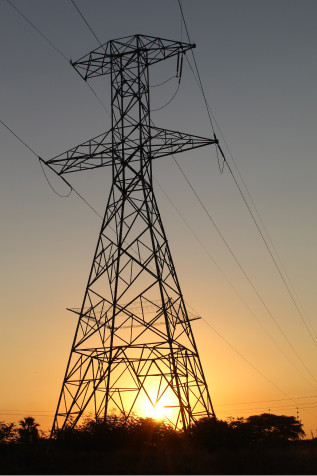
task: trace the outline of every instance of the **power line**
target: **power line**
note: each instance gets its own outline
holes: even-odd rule
[[[62,56],[66,59],[67,63],[69,61],[68,59],[55,45],[42,33],[38,29],[20,10],[9,0],[6,1],[24,18],[40,35]]]
[[[228,168],[233,178],[245,204],[246,205],[255,224],[257,229],[261,236],[270,255],[277,269],[280,276],[283,281],[290,296],[300,316],[316,347],[317,347],[317,344],[310,330],[307,325],[297,304],[288,285],[287,284],[273,255],[257,222],[248,204],[238,183],[229,164],[226,162]]]
[[[304,319],[302,314],[286,281],[267,243],[253,214],[235,177],[218,143],[218,147],[228,168],[245,203],[257,228],[268,251],[281,278],[302,320],[308,332],[316,347],[317,347],[317,344],[313,336]],[[215,137],[215,133],[211,116],[213,117],[222,137],[242,181],[252,202],[264,228],[268,236],[268,234],[257,209],[255,206],[253,201],[239,170],[220,129],[209,105],[207,101],[200,76],[193,49],[191,50],[198,78],[197,82],[202,93],[206,107],[210,123]],[[179,6],[189,42],[190,42],[189,34],[185,19],[180,1],[178,0]],[[280,262],[281,261],[269,236],[270,242],[271,242]],[[188,63],[190,64],[188,59],[186,58]],[[191,69],[193,73],[192,67]],[[218,162],[219,164],[219,157]],[[284,267],[282,266],[285,271]]]
[[[70,192],[66,195],[62,195],[60,194],[54,189],[49,180],[42,165],[42,161],[39,157],[39,162],[44,175],[46,179],[46,180],[51,188],[54,192],[56,194],[60,197],[62,198],[66,198],[69,197],[73,189],[74,188],[70,187]]]
[[[217,407],[225,406],[244,405],[254,404],[261,403],[280,402],[281,401],[289,401],[290,399],[286,398],[288,399],[274,399],[262,401],[242,402],[238,403],[218,404]],[[33,413],[50,412],[54,413],[56,411],[54,410],[33,410],[13,409],[0,409],[0,413],[7,412],[26,412]],[[317,395],[311,395],[313,396],[309,396],[295,397],[293,398],[298,400],[300,399],[317,398]],[[309,405],[317,403],[317,402],[312,402],[304,404]],[[300,404],[295,404],[300,408],[301,408]],[[278,407],[271,407],[274,408],[280,408]],[[283,405],[280,407],[284,407]]]
[[[111,115],[100,99],[89,83],[86,80],[85,82],[89,88],[95,96],[105,111],[106,111],[110,118],[111,118]]]
[[[86,204],[97,216],[103,220],[103,218],[84,198],[79,192],[75,190],[73,186],[62,176],[57,174],[54,169],[53,169],[45,163],[45,161],[39,157],[40,163],[42,162],[46,165],[55,173],[70,187],[71,191],[74,191]],[[47,178],[42,166],[42,163],[41,165],[42,169],[49,184],[55,193],[60,196],[54,189],[51,185]],[[71,192],[70,191],[69,195],[62,197],[67,197],[69,196]]]
[[[22,411],[17,413],[7,412],[0,412],[0,415],[13,416],[20,416],[24,413],[35,413],[35,411],[29,412],[31,411]],[[40,414],[36,414],[35,417],[49,417],[51,418],[55,415]]]
[[[293,401],[297,403],[292,399],[284,392],[280,389],[269,379],[252,364],[223,337],[205,320],[207,319],[202,318],[205,323],[225,342],[244,360],[253,368],[264,378],[268,381],[276,388],[285,395],[288,399]],[[102,220],[102,216],[83,198],[63,177],[59,175],[59,177],[63,179],[66,184],[93,210]],[[27,144],[23,141],[1,121],[2,124],[17,138],[38,158],[42,161],[43,161],[31,148],[27,146]],[[198,316],[197,310],[196,312],[191,306],[190,306],[194,311]]]
[[[294,404],[288,408],[272,408],[274,407],[267,408],[269,407],[252,408],[240,410],[223,410],[217,411],[217,414],[223,414],[240,413],[249,413],[255,411],[265,412],[269,411],[271,413],[272,411],[275,412],[277,411],[279,413],[284,412],[288,412],[298,410],[306,410],[313,409],[317,408],[317,406],[307,407],[298,407]],[[309,412],[312,416],[315,416]]]
[[[270,383],[278,390],[286,396],[288,400],[295,401],[293,402],[297,405],[296,401],[290,397],[283,391],[278,387],[268,378],[260,371],[247,359],[238,351],[223,337],[215,330],[202,316],[202,320],[221,338],[225,342],[244,360],[264,378]],[[94,212],[102,219],[101,215],[74,189],[63,177],[59,175],[65,182]],[[14,132],[6,126],[8,130],[14,134],[30,151],[32,151],[35,156],[42,160],[32,149],[28,147],[26,143],[19,138]],[[302,408],[307,411],[306,412],[315,417],[313,414],[306,409]],[[198,315],[197,311],[196,311],[190,306],[194,311]],[[2,120],[1,123],[5,125]]]
[[[193,49],[191,51],[194,61],[198,77],[205,103],[211,126],[214,134],[216,134],[215,133],[211,117],[209,111],[208,112],[207,102],[202,84],[201,80],[196,61],[195,56]],[[191,41],[189,35],[189,34],[184,16],[182,6],[180,0],[178,0],[179,7],[181,12],[181,14],[184,24],[186,31],[187,36],[188,38],[188,42],[191,43]]]
[[[155,85],[150,85],[150,87],[155,88],[153,87],[158,87],[165,84],[175,78],[179,78],[178,77],[177,75],[173,75],[173,76],[163,82],[160,83]]]
[[[228,345],[244,360],[258,373],[272,385],[283,394],[288,398],[286,399],[293,401],[297,405],[296,401],[290,397],[267,377],[259,370],[247,359],[238,351],[223,337],[209,324],[207,320],[202,317],[202,319],[219,337]],[[315,417],[316,419],[317,417],[317,416],[306,410],[310,415]]]
[[[30,20],[15,7],[10,0],[7,0],[10,5],[42,36],[52,47],[68,61],[67,57],[45,36],[38,29]],[[209,112],[211,113],[214,119],[215,119],[213,115],[204,93],[197,65],[193,51],[192,51],[195,64],[197,72],[199,79],[200,87],[203,94],[209,117],[210,121],[213,130],[214,132],[212,121]],[[291,296],[294,303],[297,308],[306,327],[313,341],[317,345],[292,295]],[[110,117],[110,114],[97,95],[90,85],[86,81],[86,83]],[[78,8],[72,0],[71,0],[75,7],[78,11],[89,28],[92,32],[99,43],[102,44],[100,42]],[[189,41],[190,41],[188,31],[180,2],[178,0],[181,11],[181,13],[184,23]],[[224,141],[235,164],[235,162],[229,149],[224,139]],[[242,180],[244,184],[244,182],[236,164],[235,165]],[[216,121],[215,121],[223,139],[224,138]],[[240,188],[239,189],[241,194],[245,202],[246,202],[242,192]],[[90,208],[92,208],[95,213],[100,216],[91,206],[87,203]],[[237,183],[231,169],[230,170],[232,175],[236,183]],[[284,282],[285,282],[286,287],[287,285],[280,271],[279,271]],[[253,218],[259,230],[259,228],[254,217]],[[268,247],[268,249],[275,263],[275,261]],[[85,201],[75,190],[74,191]],[[177,92],[177,90],[173,98],[169,102],[174,98]],[[291,294],[289,288],[287,287],[290,294]],[[190,66],[191,66],[187,58],[186,58]],[[248,191],[251,201],[252,199]],[[249,210],[253,217],[251,210],[249,209]],[[263,237],[262,233],[260,232],[262,237]],[[192,72],[194,73],[191,67]],[[229,167],[228,163],[226,162],[228,166]],[[10,130],[6,125],[6,127]]]
[[[311,395],[313,396],[308,396],[296,397],[284,399],[276,399],[256,401],[246,402],[234,403],[220,404],[216,406],[226,406],[243,405],[247,405],[261,403],[279,402],[283,401],[305,399],[313,398],[317,398],[317,395]]]
[[[268,408],[269,406],[269,411],[288,411],[296,409],[297,410],[301,410],[317,408],[317,406],[316,405],[310,406],[300,406],[296,404],[291,404],[293,405],[289,405],[273,406],[269,405],[253,408],[234,409],[228,410],[221,410],[216,413],[221,413],[242,412],[247,412],[257,410],[263,411],[263,410]],[[317,402],[313,402],[314,404]]]
[[[7,411],[0,411],[0,415],[15,416],[19,416],[26,413],[31,414],[35,414],[35,417],[46,417],[53,418],[55,411],[51,410],[47,410],[48,412],[52,412],[53,414],[41,414],[41,411],[31,410],[33,411],[27,410],[9,410]],[[295,410],[301,410],[312,409],[317,408],[317,405],[306,407],[299,406],[294,404],[287,406],[280,406],[274,407],[270,406],[269,412],[270,410],[276,411],[276,410],[280,412],[286,410],[286,411]],[[225,414],[236,413],[247,413],[251,411],[258,410],[262,411],[267,409],[269,405],[265,407],[249,408],[238,409],[224,410],[218,410],[216,414],[222,414],[227,413]]]
[[[55,410],[32,410],[10,409],[1,409],[0,414],[12,414],[31,413],[47,413],[49,412],[54,414]],[[294,403],[290,405],[286,405],[270,406],[270,408],[274,409],[278,409],[283,408],[281,409],[294,408],[299,409],[299,410],[307,408],[316,408],[316,406],[311,407],[307,407],[307,405],[315,405],[317,402],[309,402],[302,404],[298,404]],[[222,413],[226,412],[226,413],[234,411],[235,412],[242,412],[252,410],[258,410],[267,407],[256,408],[239,409],[235,410],[234,409],[228,410],[221,410],[216,413]],[[281,399],[279,400],[273,400],[249,402],[248,404],[259,403],[268,403],[272,402],[286,400],[290,399]],[[217,405],[217,407],[226,406],[233,406],[242,405],[242,403],[237,403],[233,404],[223,404]],[[297,397],[298,399],[303,398],[313,398],[311,397]],[[42,416],[53,416],[51,415],[40,415]],[[306,404],[306,407],[302,406]],[[4,413],[9,412],[11,413]]]
[[[317,384],[317,381],[297,352],[274,317],[264,301],[259,293],[248,276],[244,269],[236,257],[231,248],[227,242],[214,221],[203,203],[192,185],[183,170],[174,156],[172,155],[173,159],[196,197],[211,222],[232,256],[236,262],[242,272],[251,286],[260,300],[270,316],[296,355],[308,372]]]
[[[100,45],[101,46],[103,46],[98,38],[88,23],[79,9],[75,3],[74,0],[71,0],[71,1],[74,6],[85,23],[89,29]]]
[[[42,37],[69,63],[69,61],[67,57],[38,29],[18,8],[9,0],[6,1],[25,19]],[[85,83],[96,97],[102,106],[111,118],[110,114],[102,102],[88,82],[85,81]]]
[[[231,287],[241,300],[265,332],[285,357],[302,377],[316,390],[316,388],[302,373],[295,365],[286,354],[283,350],[274,339],[261,322],[253,312],[239,293],[219,266],[213,258],[207,249],[185,219],[162,187],[154,177],[155,181],[163,193],[169,201],[178,214],[182,219],[191,232],[207,254],[214,264],[224,277]]]
[[[94,212],[95,213],[102,219],[102,217],[87,201],[74,189],[73,188],[64,178],[60,176],[60,178],[62,178],[71,189],[72,190],[89,206]],[[288,360],[292,363],[290,360],[282,350],[276,343],[272,337],[270,335],[265,329],[262,325],[264,329],[272,339],[273,341],[282,352]],[[165,194],[172,204],[177,211],[177,209],[176,208],[165,192],[164,192],[162,188],[157,181],[158,180],[155,180],[156,182]],[[305,367],[308,372],[310,373],[309,371],[294,349],[293,349]],[[249,363],[246,358],[241,355],[238,351],[235,352],[238,352],[240,356]],[[227,342],[217,331],[215,331],[221,338]],[[294,366],[304,378],[305,378],[298,369]],[[137,253],[133,248],[132,250],[133,252],[137,254]],[[209,325],[207,321],[203,318],[202,319]],[[256,369],[251,363],[250,365]],[[174,160],[176,160],[174,156],[173,155]],[[291,400],[293,400],[294,399],[288,398]],[[114,230],[110,227],[112,230],[113,232]],[[199,314],[195,311],[197,315]],[[284,337],[286,336],[283,333]],[[233,347],[229,344],[232,348],[234,348]],[[267,377],[264,377],[268,380],[270,380],[266,378]],[[216,265],[219,269],[218,265]],[[283,391],[282,393],[283,393],[286,395]],[[257,371],[260,373],[262,372]],[[180,214],[179,211],[178,213]],[[212,329],[214,330],[213,327]],[[272,382],[271,383],[274,385]],[[294,365],[293,363],[292,365]]]
[[[225,242],[231,253],[234,257],[247,278],[251,285],[251,282],[237,260],[221,234],[213,221],[205,208],[182,170],[179,165],[174,156],[172,156],[180,169],[194,192],[196,196],[205,210],[220,235]],[[193,50],[191,49],[197,73],[199,80],[200,86],[204,99],[211,126],[214,133],[213,124],[209,112],[208,105],[204,91],[198,68]],[[94,32],[76,5],[73,0],[71,0],[73,4],[94,36],[101,45],[100,41],[96,36]],[[286,337],[284,333],[279,326],[278,326],[280,330],[300,360],[317,384],[317,381],[306,366],[293,347]],[[189,34],[183,13],[182,6],[180,0],[178,0],[179,5],[184,23],[189,43],[190,43],[190,39]],[[164,108],[173,100],[177,93],[180,85],[180,80],[176,91],[172,98],[163,106],[159,108],[153,110],[154,112],[160,110]],[[238,185],[232,172],[230,168],[229,169],[241,193],[243,198],[244,198],[241,190]],[[248,208],[254,220],[256,225],[257,225],[255,220],[249,207]],[[257,226],[260,233],[263,239],[264,238],[258,226]],[[272,315],[270,314],[276,324],[278,325]],[[246,205],[248,206],[247,202],[245,201]],[[263,303],[264,304],[262,298],[260,298]],[[275,261],[272,255],[271,255],[274,261]],[[256,291],[253,285],[252,285],[255,291]],[[284,279],[282,275],[280,276]],[[268,247],[269,253],[270,251]],[[294,300],[295,306],[296,304]]]
[[[170,104],[177,94],[179,90],[180,84],[180,83],[179,81],[176,91],[170,100],[163,106],[156,109],[152,109],[151,112],[155,112],[160,110],[164,108],[168,105]]]
[[[315,405],[317,402],[313,402],[309,403],[303,404],[298,404],[294,403],[290,405],[269,405],[259,407],[255,408],[232,409],[228,410],[222,410],[219,412],[229,412],[233,411],[237,412],[254,410],[258,410],[269,407],[274,410],[281,409],[293,409],[294,407],[299,410],[315,408],[317,408],[317,406],[307,406],[308,405]],[[305,405],[307,405],[306,406],[302,406]]]
[[[77,190],[74,190],[76,194],[77,193],[80,197],[81,198],[91,207],[89,208],[91,208],[99,215],[97,216],[101,216],[88,204],[89,203],[85,201],[81,195],[77,192],[75,191]],[[30,150],[36,155],[32,150],[31,148]],[[72,187],[68,184],[71,188],[72,190]],[[64,55],[63,56],[67,59]],[[69,182],[64,181],[67,183]],[[38,31],[37,28],[36,30]],[[11,3],[10,1],[9,3]],[[43,36],[45,35],[41,35]],[[53,44],[52,46],[54,46]],[[58,49],[57,51],[59,51]],[[165,107],[164,105],[163,107]],[[9,1],[10,0],[8,0],[8,1]],[[74,2],[73,1],[73,3],[74,3]],[[13,6],[13,5],[12,4],[12,6]],[[76,6],[76,8],[77,8],[77,7]],[[22,16],[23,16],[23,15],[22,14]],[[33,25],[32,24],[32,26],[33,26]],[[88,24],[88,26],[89,26],[89,25]],[[44,38],[45,38],[46,37],[44,37]],[[98,39],[98,41],[99,41],[99,40]],[[56,49],[56,48],[55,47],[55,49]],[[20,140],[20,139],[19,138],[19,140]],[[26,144],[25,143],[25,145],[26,145]],[[28,146],[27,145],[27,147],[28,147]]]
[[[20,142],[24,145],[37,157],[38,157],[36,153],[19,137],[2,121],[0,119],[1,124],[11,132]]]
[[[38,413],[51,412],[55,412],[55,410],[30,410],[12,409],[4,409],[6,410],[1,409],[0,412],[21,412]]]
[[[90,26],[81,12],[73,0],[71,0],[72,3],[87,26],[100,45],[102,48],[103,46],[98,38]],[[110,118],[111,116],[111,115],[102,102],[93,89],[90,84],[86,81],[85,81],[88,86],[96,97],[109,116]]]
[[[88,203],[80,193],[76,191],[72,185],[70,185],[68,181],[63,177],[59,175],[60,178],[67,184],[70,189],[70,193],[69,194],[64,196],[59,194],[53,187],[48,179],[48,178],[42,166],[42,161],[45,165],[45,163],[37,153],[32,149],[16,134],[1,120],[0,119],[1,124],[5,127],[26,147],[38,158],[43,172],[46,179],[49,185],[54,192],[55,193],[60,197],[64,198],[69,196],[72,191],[74,191],[100,218],[103,219],[103,217]],[[51,170],[55,172],[52,168]]]
[[[67,184],[91,209],[102,219],[102,217],[84,198],[63,178],[65,177],[58,176],[61,177]],[[239,355],[255,369],[271,383],[277,388],[279,388],[274,384],[258,370],[257,370],[255,366],[249,362],[246,358],[229,344]],[[203,318],[202,318],[214,331],[215,332],[227,343],[228,343],[218,332],[213,329],[207,321]],[[279,389],[283,394],[287,396],[287,394],[281,390]],[[137,254],[136,250],[131,249],[136,253]],[[290,397],[289,400],[293,400]],[[198,313],[195,310],[196,314]],[[112,231],[115,231],[112,229],[111,227]],[[158,183],[157,180],[156,183]]]
[[[252,204],[269,240],[280,264],[290,284],[299,303],[302,308],[305,315],[315,335],[316,334],[312,325],[299,298],[288,274],[281,260],[272,240],[263,221],[257,208],[254,202],[247,186],[241,174],[237,164],[234,158],[217,121],[207,101],[208,108],[219,131],[222,138],[231,158],[236,168],[242,182],[250,199]],[[199,87],[200,87],[197,79],[189,61],[187,57],[186,58],[189,65],[193,75]],[[226,160],[223,161],[227,163]]]
[[[272,240],[263,221],[244,180],[236,163],[223,134],[208,103],[208,107],[216,125],[224,142],[226,147],[233,162],[236,168],[242,182],[250,199],[252,204],[269,240],[281,266],[300,305],[315,335],[316,334],[307,314],[306,313],[304,308],[299,298],[288,274],[281,260]],[[196,78],[193,70],[189,62],[187,56],[186,58],[188,63],[199,87],[199,84]]]

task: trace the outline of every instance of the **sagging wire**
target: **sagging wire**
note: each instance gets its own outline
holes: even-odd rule
[[[181,60],[180,58],[180,54],[178,54],[177,57],[177,63],[176,72],[176,76],[174,76],[165,82],[165,83],[171,79],[174,77],[177,77],[178,79],[178,85],[176,90],[174,94],[170,100],[163,106],[155,109],[152,109],[151,112],[155,112],[160,110],[164,108],[170,104],[177,94],[179,90],[181,81],[183,65],[183,58],[184,54],[181,55]],[[165,84],[164,83],[160,83],[163,84]],[[157,85],[158,86],[161,84]]]
[[[72,186],[71,185],[67,183],[67,184],[70,188],[70,192],[66,195],[62,195],[57,192],[52,185],[49,180],[46,174],[42,164],[43,163],[46,165],[44,160],[39,157],[38,157],[41,168],[46,179],[50,187],[54,192],[56,194],[60,197],[62,198],[66,198],[70,196],[70,195],[73,190]],[[61,178],[63,178],[62,176]]]
[[[42,166],[42,162],[60,178],[66,183],[71,190],[69,194],[65,196],[62,196],[57,193],[48,181],[49,184],[56,194],[62,197],[68,197],[73,190],[91,209],[97,216],[103,220],[103,217],[88,203],[80,193],[76,191],[72,185],[62,176],[60,175],[42,159],[43,158],[38,157],[43,171],[46,178],[48,180]]]
[[[151,110],[151,112],[155,112],[160,110],[164,108],[170,104],[177,94],[180,86],[180,82],[179,81],[176,91],[172,97],[164,106],[154,109]]]
[[[58,174],[55,170],[48,166],[44,160],[31,148],[15,133],[1,120],[0,119],[0,123],[7,129],[26,147],[34,154],[34,156],[38,158],[43,172],[46,179],[52,189],[58,196],[62,198],[66,198],[70,196],[71,192],[73,191],[90,207],[99,218],[103,219],[103,217],[84,199],[80,193],[75,190],[65,178]],[[57,192],[53,187],[49,181],[47,176],[43,168],[42,163],[43,163],[48,167],[64,181],[70,189],[70,191],[68,195],[62,195]]]
[[[161,83],[154,85],[150,85],[151,88],[157,87],[165,84],[174,78],[176,78],[179,76],[175,75],[171,77],[165,81]]]

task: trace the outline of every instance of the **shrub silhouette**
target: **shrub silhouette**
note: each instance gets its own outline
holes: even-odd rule
[[[17,438],[17,429],[15,423],[6,423],[2,421],[0,421],[0,444],[6,444],[15,442]]]
[[[184,430],[177,430],[166,421],[149,418],[144,418],[133,416],[127,417],[113,413],[108,416],[106,421],[88,416],[79,424],[74,427],[72,421],[62,430],[58,430],[53,437],[52,444],[58,448],[68,450],[109,452],[121,449],[136,451],[150,449],[163,451],[172,451],[191,447],[210,452],[222,448],[232,449],[246,447],[251,445],[282,444],[286,442],[299,440],[305,436],[301,423],[293,417],[270,414],[254,415],[247,418],[230,418],[226,421],[209,418],[202,418]],[[16,428],[15,424],[0,422],[0,444],[19,443],[29,444],[42,441],[48,437],[38,429],[38,425],[33,417],[29,416],[19,421],[20,428]]]
[[[188,433],[189,439],[194,445],[205,449],[212,450],[220,447],[235,448],[245,446],[252,444],[281,444],[290,441],[298,440],[304,437],[305,433],[302,428],[302,424],[292,416],[265,414],[251,416],[247,418],[239,418],[235,419],[231,418],[227,421],[204,418],[198,421],[190,427]]]
[[[115,414],[108,415],[106,422],[102,419],[95,419],[90,416],[86,417],[82,424],[72,427],[71,423],[65,429],[57,431],[54,439],[59,446],[77,449],[108,451],[121,448],[137,450],[143,448],[173,448],[181,444],[183,433],[175,430],[171,425],[162,420],[157,420],[150,418],[143,418],[132,416],[127,419],[123,416]]]
[[[202,418],[188,428],[187,433],[187,438],[191,443],[200,448],[211,450],[217,448],[221,446],[225,446],[229,445],[232,439],[232,430],[229,425],[227,421],[218,420],[214,418]]]
[[[302,428],[302,424],[293,416],[277,415],[265,413],[264,414],[251,416],[246,419],[244,423],[247,429],[248,434],[249,434],[254,442],[262,442],[291,441],[298,440],[304,437],[305,433]]]

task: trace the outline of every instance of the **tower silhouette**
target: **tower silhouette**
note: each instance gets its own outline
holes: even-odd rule
[[[219,141],[154,127],[150,117],[149,66],[175,56],[180,71],[184,53],[195,45],[146,36],[136,35],[111,41],[72,64],[84,80],[107,74],[111,75],[111,113],[112,127],[108,132],[77,146],[45,163],[59,175],[106,166],[112,166],[112,184],[81,309],[74,310],[79,318],[53,425],[53,430],[76,424],[86,411],[92,411],[96,418],[105,418],[113,408],[128,418],[134,410],[146,413],[146,408],[161,406],[161,411],[175,427],[185,427],[201,417],[215,416],[190,322],[195,316],[188,315],[153,190],[152,173],[153,159],[212,144]]]

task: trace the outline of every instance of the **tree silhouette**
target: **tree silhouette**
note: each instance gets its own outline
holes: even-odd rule
[[[277,415],[265,413],[264,414],[251,416],[246,419],[244,425],[246,425],[248,432],[252,437],[253,441],[263,442],[265,441],[298,440],[304,437],[305,433],[302,427],[302,423],[293,416]]]
[[[18,428],[18,433],[21,441],[27,443],[31,443],[38,439],[39,437],[39,432],[37,427],[39,427],[39,424],[35,422],[35,418],[28,416],[30,417],[25,417],[24,419],[19,421],[19,426],[20,424],[21,428]]]

